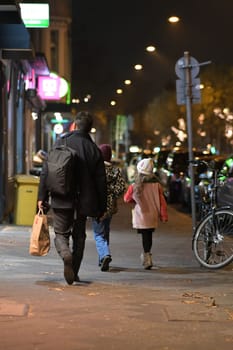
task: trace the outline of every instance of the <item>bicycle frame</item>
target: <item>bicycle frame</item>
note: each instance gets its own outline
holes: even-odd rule
[[[217,269],[227,265],[233,261],[233,212],[230,206],[218,206],[217,199],[217,191],[219,186],[218,179],[218,171],[215,169],[211,169],[214,171],[213,176],[213,180],[211,186],[208,185],[209,200],[203,200],[202,216],[193,234],[192,241],[192,248],[197,259],[202,266],[213,269]]]
[[[209,196],[210,201],[204,200],[203,197],[201,198],[202,202],[201,214],[199,222],[194,232],[193,231],[192,244],[192,250],[193,248],[193,243],[195,235],[196,232],[202,221],[211,213],[213,226],[211,235],[212,237],[216,236],[217,227],[216,224],[215,219],[215,215],[216,211],[221,210],[230,210],[230,206],[223,206],[219,207],[217,203],[217,191],[219,186],[218,181],[218,177],[219,173],[218,170],[211,168],[209,164],[204,161],[200,162],[206,164],[207,168],[211,169],[213,171],[212,184],[208,184],[208,187],[211,186],[211,188],[207,188],[208,198]],[[198,164],[198,160],[193,162],[194,164]]]

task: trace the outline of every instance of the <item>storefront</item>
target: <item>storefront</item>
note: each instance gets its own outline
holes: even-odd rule
[[[0,186],[0,223],[5,221],[10,221],[14,208],[14,179],[17,174],[28,174],[30,169],[33,155],[37,151],[40,146],[40,115],[46,106],[43,100],[37,95],[36,84],[36,75],[44,70],[45,74],[49,74],[46,59],[41,55],[36,55],[33,50],[31,43],[30,36],[28,31],[22,22],[18,5],[13,1],[5,1],[5,3],[0,5],[0,87],[1,91],[0,114],[0,165],[1,169]]]

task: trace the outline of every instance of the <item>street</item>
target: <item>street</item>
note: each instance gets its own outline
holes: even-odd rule
[[[82,281],[70,286],[66,284],[63,275],[63,264],[54,247],[53,239],[54,235],[51,227],[51,250],[46,257],[33,257],[28,254],[30,232],[31,228],[24,226],[0,225],[0,253],[1,257],[0,274],[0,350],[48,350],[52,349],[81,350],[119,349],[138,350],[184,350],[209,349],[233,350],[233,290],[232,286],[233,264],[221,270],[211,271],[199,266],[193,254],[191,246],[192,236],[192,221],[190,216],[169,206],[169,223],[161,224],[154,234],[152,255],[155,266],[152,270],[144,270],[140,262],[141,246],[141,237],[131,228],[131,207],[121,202],[119,204],[119,211],[113,218],[110,242],[113,260],[109,272],[100,272],[98,265],[98,259],[92,234],[90,221],[88,221],[85,255],[79,276]]]

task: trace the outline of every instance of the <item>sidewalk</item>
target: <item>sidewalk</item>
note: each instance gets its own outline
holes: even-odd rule
[[[169,222],[161,225],[154,235],[153,248],[153,259],[156,266],[149,272],[142,268],[140,260],[141,248],[140,236],[131,228],[131,220],[130,207],[121,203],[119,212],[114,218],[112,223],[111,246],[113,259],[110,272],[101,272],[97,264],[97,255],[89,221],[88,226],[86,247],[84,260],[80,272],[81,283],[69,286],[64,282],[62,262],[55,251],[53,240],[54,235],[51,229],[51,250],[46,257],[33,257],[28,254],[30,228],[17,226],[0,226],[0,323],[1,349],[45,350],[49,349],[86,350],[112,349],[157,350],[183,350],[210,349],[233,350],[233,311],[232,264],[224,269],[212,271],[200,267],[195,259],[191,248],[192,230],[190,217],[169,206]]]

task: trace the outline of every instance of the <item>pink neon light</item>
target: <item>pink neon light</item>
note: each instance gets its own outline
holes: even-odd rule
[[[60,99],[59,95],[60,89],[60,80],[62,80],[58,77],[54,78],[43,76],[39,76],[38,79],[38,93],[41,98],[45,100],[58,100]]]

